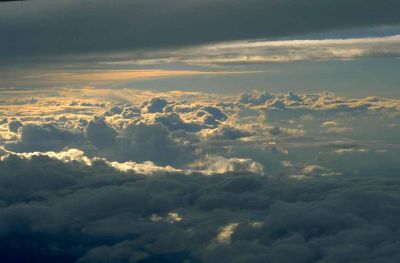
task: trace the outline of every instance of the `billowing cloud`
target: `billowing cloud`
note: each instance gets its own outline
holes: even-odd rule
[[[168,164],[177,164],[183,161],[191,158],[193,146],[180,144],[173,140],[169,131],[166,127],[158,123],[153,124],[137,123],[139,124],[129,123],[123,130],[120,138],[119,139],[119,151],[121,154],[121,158],[128,160],[146,161],[151,160],[163,165]]]
[[[202,136],[207,139],[231,140],[235,140],[239,139],[243,137],[247,137],[251,135],[251,133],[245,130],[239,129],[235,127],[223,125],[219,127],[214,129],[203,129],[201,132]]]
[[[101,147],[105,147],[114,145],[117,134],[117,132],[112,128],[108,126],[105,122],[103,118],[99,117],[95,117],[93,120],[89,121],[89,122],[86,128],[86,132],[85,133],[89,141],[93,143],[96,146]]]
[[[11,149],[18,151],[41,151],[56,150],[60,150],[69,145],[72,145],[79,142],[80,138],[80,134],[74,132],[59,128],[54,125],[45,123],[41,123],[36,125],[32,124],[22,126],[20,138],[18,142],[13,143],[8,146]]]
[[[339,97],[329,93],[313,94],[274,94],[266,92],[254,92],[234,97],[199,94],[179,94],[174,101],[173,97],[176,93],[171,94],[165,93],[158,97],[149,97],[135,103],[130,103],[126,100],[106,101],[103,96],[93,100],[90,94],[85,94],[84,99],[63,97],[59,102],[55,96],[46,100],[38,99],[34,106],[22,106],[18,116],[13,115],[14,107],[7,111],[8,101],[4,101],[3,110],[7,119],[1,126],[2,144],[8,149],[16,152],[59,151],[74,148],[83,151],[86,156],[104,158],[111,162],[122,163],[121,168],[126,170],[145,171],[145,167],[140,168],[136,164],[149,162],[149,167],[153,165],[165,167],[170,166],[183,171],[237,172],[238,171],[270,175],[283,174],[291,176],[307,176],[312,177],[348,173],[370,173],[374,168],[389,173],[399,167],[394,160],[398,149],[392,138],[396,138],[399,106],[398,100],[374,97],[360,98],[351,98]],[[10,132],[10,123],[17,118],[24,125]],[[371,157],[368,167],[362,163],[362,158]],[[344,158],[346,154],[351,154],[353,163]],[[311,171],[303,168],[310,165],[315,168]],[[291,165],[280,165],[289,161]],[[114,93],[124,92],[115,89]]]
[[[361,261],[372,261],[394,262],[399,259],[398,240],[398,223],[400,219],[396,209],[400,200],[397,178],[392,176],[316,177],[310,180],[298,180],[282,177],[264,177],[252,174],[221,174],[217,176],[206,176],[199,174],[184,175],[177,170],[168,169],[144,176],[133,169],[120,171],[104,160],[90,160],[77,150],[62,152],[8,155],[0,160],[0,190],[1,196],[0,219],[0,242],[4,250],[0,257],[2,261],[35,262],[51,261],[76,262],[119,262],[164,261],[180,262],[189,261],[218,262],[222,260],[232,262],[254,261],[287,262],[333,261],[338,262]]]
[[[14,106],[15,98],[4,97],[1,105],[5,120],[0,123],[0,244],[3,249],[0,260],[7,262],[79,262],[182,262],[190,260],[196,262],[358,262],[398,262],[398,223],[400,219],[396,209],[400,200],[397,176],[400,169],[398,161],[399,103],[398,99],[339,97],[329,93],[309,94],[255,92],[232,97],[197,93],[149,93],[137,98],[135,90],[112,90],[118,95],[106,100],[111,94],[101,90],[97,93],[89,89],[81,96],[66,96],[77,92],[63,90],[45,99],[39,97],[34,104],[21,104],[17,115]],[[20,100],[35,96],[26,91]],[[10,124],[14,121],[19,123],[10,132]]]
[[[240,173],[252,173],[262,175],[264,169],[262,165],[249,159],[233,158],[229,158],[229,159],[221,157],[212,156],[208,156],[204,166],[208,168],[207,173],[211,174]]]
[[[317,83],[331,88],[343,85],[342,80],[352,78],[346,85],[365,84],[365,95],[376,84],[392,91],[397,84],[393,66],[400,55],[400,2],[396,0],[169,0],[57,0],[1,1],[0,18],[0,59],[0,262],[37,263],[192,262],[251,262],[294,263],[353,262],[357,263],[400,262],[400,178],[400,99],[393,97],[341,97],[329,92],[297,94],[309,80],[312,91]],[[234,95],[226,91],[250,90],[257,85],[277,86],[275,92],[290,83],[296,82],[295,92],[279,93],[259,91]],[[213,90],[220,94],[177,91],[151,91],[150,85],[156,89],[192,90],[197,88]]]

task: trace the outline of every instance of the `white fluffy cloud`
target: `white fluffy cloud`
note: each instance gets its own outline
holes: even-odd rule
[[[165,93],[162,97],[149,97],[137,103],[117,102],[91,99],[89,93],[82,102],[76,98],[72,101],[63,97],[58,103],[56,97],[45,102],[39,99],[34,105],[34,115],[31,108],[21,109],[18,119],[11,112],[3,109],[8,117],[0,127],[4,147],[15,152],[60,151],[71,149],[79,149],[90,158],[105,158],[111,162],[123,164],[126,169],[146,171],[146,167],[139,168],[136,164],[150,164],[156,167],[171,167],[184,171],[220,171],[224,172],[243,171],[262,173],[272,176],[280,174],[297,175],[304,175],[302,170],[304,166],[311,164],[325,168],[333,173],[370,173],[372,167],[385,173],[399,168],[394,159],[398,151],[395,142],[399,126],[394,123],[398,122],[400,105],[398,100],[373,97],[355,99],[336,96],[330,93],[312,94],[274,94],[257,91],[236,97],[222,97],[214,95],[174,93],[169,95]],[[374,160],[366,166],[360,161],[366,157]],[[353,162],[349,163],[344,157],[345,153],[352,154]],[[10,122],[22,126],[9,131]],[[290,161],[291,166],[281,166],[282,161]],[[215,156],[215,160],[207,164],[208,156]],[[177,95],[175,101],[169,96]],[[50,112],[49,105],[54,108]]]
[[[201,164],[206,168],[205,173],[208,174],[214,174],[237,173],[252,173],[260,175],[264,175],[264,167],[259,163],[255,162],[251,159],[235,158],[226,158],[219,156],[207,156],[206,160]]]

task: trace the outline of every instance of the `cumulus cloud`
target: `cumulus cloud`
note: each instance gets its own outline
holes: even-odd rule
[[[79,134],[73,132],[68,130],[62,129],[57,127],[52,124],[44,123],[37,124],[31,124],[22,126],[20,140],[14,143],[9,144],[7,147],[13,150],[18,151],[39,151],[60,150],[67,146],[75,143],[79,143],[80,138]]]
[[[183,130],[191,132],[200,130],[202,128],[200,123],[190,122],[185,122],[180,115],[174,112],[170,113],[160,114],[158,114],[154,116],[154,122],[159,123],[160,123],[165,126],[168,127],[169,130],[174,131],[179,130]]]
[[[1,260],[15,262],[35,262],[52,261],[73,262],[144,262],[148,261],[177,262],[191,261],[214,262],[226,261],[233,262],[283,262],[366,261],[396,262],[399,258],[398,241],[398,222],[400,218],[395,208],[400,200],[397,178],[392,176],[322,177],[298,181],[288,178],[261,177],[253,174],[208,176],[197,174],[186,175],[175,171],[166,171],[155,176],[144,176],[132,170],[118,171],[102,160],[92,160],[91,166],[79,160],[84,156],[76,149],[67,152],[8,156],[0,160],[0,190],[1,194],[0,221],[1,244],[4,249],[0,256]]]
[[[322,176],[327,176],[340,175],[338,174],[333,172],[326,168],[316,165],[307,165],[303,168],[302,172],[306,175],[313,176],[319,175]]]
[[[309,94],[254,92],[236,97],[180,94],[184,99],[173,99],[173,95],[147,97],[135,103],[124,100],[106,102],[91,98],[38,101],[33,109],[22,105],[17,117],[12,110],[2,109],[7,119],[0,126],[0,244],[5,252],[0,254],[0,260],[7,262],[31,262],[33,257],[37,262],[161,262],[221,262],[354,262],[398,262],[398,214],[395,208],[399,200],[397,183],[399,149],[397,144],[399,112],[399,100],[372,97],[366,98],[346,98],[327,93]],[[23,125],[13,132],[9,128],[9,122],[18,119]],[[340,133],[330,129],[352,128]]]
[[[235,140],[239,139],[243,137],[247,137],[251,135],[251,133],[245,130],[242,130],[235,127],[224,125],[214,129],[202,129],[201,134],[204,138],[208,139],[225,140]]]
[[[95,117],[93,120],[89,121],[89,122],[86,128],[86,132],[85,133],[88,140],[96,146],[101,147],[106,147],[111,146],[115,144],[115,139],[117,135],[117,133],[113,128],[108,126],[104,119],[100,117]]]
[[[219,156],[207,156],[205,161],[200,162],[201,166],[204,166],[206,169],[205,174],[213,174],[218,173],[216,174],[235,173],[252,173],[256,174],[263,175],[264,171],[264,167],[259,163],[255,162],[251,159],[235,158],[226,158]]]
[[[118,152],[122,159],[131,160],[135,160],[141,162],[150,160],[162,165],[171,164],[178,164],[186,159],[190,159],[193,153],[193,146],[178,143],[172,138],[169,129],[162,124],[156,123],[152,124],[140,123],[129,123],[122,131],[119,139],[118,140]]]
[[[163,112],[163,110],[167,105],[167,101],[164,99],[157,98],[153,98],[153,99],[146,103],[146,107],[144,108],[145,112],[150,113]]]
[[[385,98],[373,97],[359,98],[355,99],[353,98],[339,97],[331,93],[325,92],[318,94],[307,94],[299,95],[289,92],[286,94],[275,94],[263,93],[255,90],[253,93],[247,93],[241,94],[239,101],[242,103],[258,108],[262,107],[281,110],[288,108],[293,108],[298,110],[301,108],[308,110],[333,111],[359,111],[371,109],[371,110],[388,109],[398,110],[399,108],[398,100],[394,99],[393,100]],[[326,125],[330,125],[328,121]]]
[[[56,151],[71,148],[82,150],[86,156],[103,158],[120,163],[142,163],[148,162],[161,167],[171,166],[182,170],[207,170],[209,167],[193,167],[192,164],[207,160],[207,156],[218,156],[227,160],[237,158],[260,164],[268,175],[286,174],[308,176],[301,172],[304,166],[311,163],[337,173],[370,173],[361,162],[361,156],[370,156],[372,161],[369,165],[385,172],[394,171],[398,167],[394,159],[398,151],[393,144],[387,143],[397,135],[398,126],[392,124],[398,120],[399,100],[374,97],[360,98],[351,98],[339,97],[329,93],[313,94],[275,94],[255,91],[235,97],[200,94],[164,93],[162,97],[150,97],[136,103],[129,103],[125,101],[109,102],[89,98],[89,93],[82,101],[75,98],[71,101],[65,98],[58,103],[56,99],[45,101],[39,100],[35,105],[35,114],[30,110],[22,108],[17,120],[24,123],[15,134],[9,131],[9,121],[17,119],[13,112],[5,110],[8,121],[1,126],[2,145],[15,152]],[[353,149],[368,149],[368,152],[357,150],[351,151],[353,160],[360,157],[360,161],[350,163],[341,156]],[[233,167],[239,164],[231,164],[227,161],[225,167]],[[282,166],[283,161],[289,161],[291,166]],[[172,100],[176,94],[182,100]],[[244,170],[253,170],[249,164]],[[53,112],[49,111],[48,105],[52,105]]]
[[[147,161],[142,163],[138,163],[131,161],[125,162],[109,161],[104,158],[94,157],[90,157],[86,156],[84,152],[80,150],[72,148],[64,151],[58,152],[51,151],[49,152],[31,152],[17,153],[6,150],[0,148],[0,156],[2,160],[7,160],[7,158],[12,158],[12,156],[17,156],[21,158],[30,160],[33,158],[38,158],[42,157],[45,158],[49,157],[49,158],[61,161],[64,163],[71,163],[76,162],[85,165],[90,166],[97,165],[101,163],[114,169],[121,172],[132,172],[136,174],[149,175],[172,173],[177,173],[181,174],[190,173],[195,173],[195,171],[186,170],[186,171],[174,168],[175,167],[169,166],[162,167],[155,165],[152,161]]]

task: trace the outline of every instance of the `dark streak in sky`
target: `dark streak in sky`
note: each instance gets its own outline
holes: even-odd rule
[[[229,0],[210,1],[178,0],[169,1],[151,0],[117,1],[104,0],[92,1],[57,1],[39,0],[37,1],[28,1],[22,6],[7,6],[0,11],[0,35],[5,36],[6,41],[0,41],[0,56],[7,57],[38,55],[49,55],[135,50],[146,48],[175,47],[221,41],[247,39],[285,37],[311,33],[362,27],[370,27],[400,23],[400,2],[396,0],[384,0],[380,1],[370,0],[289,0],[279,1],[251,0],[247,1]]]

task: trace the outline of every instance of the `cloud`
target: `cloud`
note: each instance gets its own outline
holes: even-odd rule
[[[167,102],[165,99],[155,98],[154,98],[148,102],[147,101],[147,105],[144,110],[148,113],[152,113],[163,112],[165,107],[166,107],[168,103]]]
[[[284,37],[332,30],[393,24],[400,23],[398,12],[399,5],[397,1],[385,0],[378,2],[371,0],[364,1],[361,5],[359,1],[317,1],[311,2],[304,0],[298,1],[290,0],[282,2],[251,0],[244,5],[239,1],[218,1],[186,2],[177,0],[167,3],[163,1],[120,1],[117,6],[106,0],[97,1],[95,4],[76,1],[69,2],[44,0],[39,2],[26,1],[18,5],[3,5],[1,13],[3,24],[0,34],[7,36],[8,41],[0,44],[0,56],[25,56],[49,54],[97,53],[120,50],[139,50],[145,48],[171,47],[222,41],[261,38]],[[330,10],[337,10],[341,15],[341,20],[331,14]],[[38,11],[43,11],[39,18]]]
[[[335,152],[337,154],[343,154],[360,153],[365,153],[369,151],[369,149],[361,148],[339,148],[341,149],[336,149]]]
[[[317,165],[308,165],[304,167],[302,172],[306,175],[311,176],[318,176],[318,175],[322,176],[326,176],[341,175],[333,172],[328,169],[325,168]]]
[[[89,87],[80,98],[78,93],[65,89],[45,100],[40,98],[33,108],[21,104],[17,116],[6,98],[2,109],[7,119],[0,127],[1,145],[14,152],[57,151],[74,148],[80,150],[89,158],[104,158],[122,170],[153,174],[168,167],[175,171],[206,173],[222,172],[264,173],[269,176],[280,175],[299,178],[317,177],[326,174],[370,174],[377,173],[394,174],[398,168],[396,160],[398,149],[395,142],[399,127],[392,124],[398,121],[399,102],[395,99],[373,97],[361,98],[338,97],[331,93],[309,94],[255,92],[232,96],[180,92],[148,93],[139,98],[134,90],[116,89],[112,92],[126,99],[105,99],[112,94],[100,90],[97,94]],[[9,132],[9,121],[18,119],[23,125],[17,133]],[[312,164],[326,169],[308,173],[303,172],[305,166]],[[355,150],[351,152],[351,160],[345,157],[350,151],[345,149],[368,149],[368,151]],[[32,91],[26,91],[21,98],[29,97]],[[281,165],[289,161],[291,165]],[[361,160],[368,160],[368,165]]]
[[[311,94],[297,95],[291,92],[284,94],[275,94],[263,93],[255,90],[253,93],[246,93],[242,94],[238,101],[253,107],[278,110],[284,110],[287,108],[292,108],[303,114],[308,112],[301,112],[300,107],[304,110],[327,111],[361,111],[371,109],[371,110],[388,109],[398,110],[399,108],[398,101],[385,98],[373,97],[368,97],[356,99],[341,97],[325,92],[318,94]],[[287,109],[294,114],[296,114],[294,110]],[[335,123],[326,122],[328,126]]]
[[[217,176],[206,176],[198,174],[185,175],[177,171],[158,172],[155,176],[138,174],[133,170],[122,171],[112,168],[106,160],[91,160],[90,166],[85,162],[83,153],[74,149],[65,152],[34,154],[14,154],[0,160],[0,223],[1,244],[4,250],[0,256],[1,260],[15,262],[41,262],[46,261],[79,262],[139,262],[143,261],[182,262],[186,260],[209,262],[218,262],[222,260],[230,262],[262,262],[374,261],[395,262],[399,257],[397,228],[400,219],[396,209],[400,198],[397,178],[392,176],[318,177],[304,181],[281,177],[263,177],[252,174],[221,174]]]
[[[182,130],[192,132],[197,131],[202,129],[202,125],[198,123],[193,122],[186,122],[182,119],[180,115],[174,112],[171,113],[161,114],[154,115],[154,122],[159,123],[160,123],[165,126],[171,131]]]
[[[208,156],[203,166],[208,167],[206,171],[207,174],[213,174],[218,173],[216,174],[235,173],[247,173],[262,174],[264,173],[264,169],[262,165],[250,159],[234,158],[226,158],[218,156]]]
[[[13,120],[12,120],[8,123],[9,129],[12,132],[17,133],[19,129],[19,128],[23,127],[23,126],[22,122],[19,121],[15,119]]]
[[[182,145],[178,143],[172,138],[168,128],[161,124],[157,123],[152,124],[140,123],[130,123],[121,131],[121,135],[118,139],[118,152],[122,160],[133,160],[141,162],[151,160],[158,164],[165,165],[171,164],[175,165],[192,158],[193,152],[193,146],[189,145]]]
[[[109,70],[105,69],[99,70],[93,69],[95,70],[49,70],[45,71],[35,70],[27,72],[23,72],[16,80],[12,80],[13,85],[33,85],[62,86],[103,85],[110,85],[117,82],[122,83],[138,80],[143,80],[175,77],[196,76],[211,76],[255,73],[250,71],[207,71],[185,70],[165,70],[161,69],[143,70]],[[16,101],[14,105],[32,104],[36,101]]]
[[[12,150],[21,152],[26,151],[39,151],[60,150],[69,145],[72,145],[80,142],[80,135],[77,133],[63,129],[61,129],[51,124],[43,123],[45,124],[30,124],[22,126],[21,135],[20,140],[14,143],[7,144],[7,147]]]
[[[88,125],[87,125],[85,133],[88,140],[96,146],[101,147],[106,147],[110,146],[115,145],[115,140],[117,135],[117,131],[107,125],[107,123],[100,117],[95,117],[93,120],[89,121]]]
[[[369,38],[330,39],[284,40],[237,41],[222,43],[204,45],[191,48],[186,48],[161,52],[147,52],[147,58],[137,58],[133,55],[130,59],[123,58],[109,62],[102,62],[102,64],[113,65],[146,65],[169,64],[181,64],[211,66],[239,66],[255,64],[276,63],[296,61],[315,61],[343,59],[352,59],[376,57],[396,57],[400,55],[400,51],[399,47],[400,39],[399,35]]]
[[[204,138],[208,139],[225,140],[236,140],[241,138],[250,136],[251,134],[250,132],[233,127],[224,125],[214,129],[202,129],[201,134]]]

